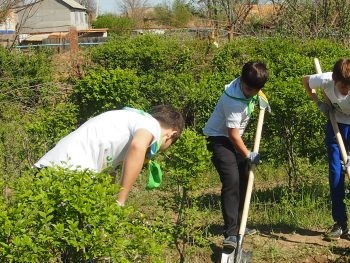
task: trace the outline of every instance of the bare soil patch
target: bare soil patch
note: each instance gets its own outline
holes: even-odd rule
[[[245,237],[243,247],[245,251],[250,251],[253,255],[252,262],[257,263],[277,262],[290,263],[324,263],[329,262],[346,263],[350,263],[350,240],[342,239],[330,242],[323,239],[323,230],[318,231],[308,230],[301,230],[297,232],[284,232],[282,230],[271,232],[259,232],[254,235]],[[218,240],[217,247],[213,251],[212,262],[220,262],[221,254],[221,240]]]

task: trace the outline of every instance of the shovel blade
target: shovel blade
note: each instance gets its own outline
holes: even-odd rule
[[[238,253],[238,257],[236,257],[234,262],[237,263],[251,263],[252,261],[252,252],[250,251],[244,251],[242,249],[240,253]]]
[[[235,250],[233,249],[224,249],[221,256],[221,263],[234,263],[235,254]]]
[[[247,251],[241,250],[241,252],[239,253],[235,253],[235,250],[224,249],[221,256],[221,260],[220,263],[251,263],[252,261],[252,253],[251,251]]]

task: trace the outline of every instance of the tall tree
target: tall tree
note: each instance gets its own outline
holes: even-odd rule
[[[93,22],[98,15],[98,7],[96,1],[96,0],[74,0],[76,1],[80,4],[86,8],[86,9],[88,16],[90,25],[92,20]],[[97,0],[98,1],[100,0]]]
[[[240,32],[240,30],[243,26],[243,25],[246,21],[246,19],[252,8],[254,4],[258,4],[258,0],[219,0],[218,3],[220,5],[219,8],[222,9],[225,14],[227,18],[227,27],[229,31],[229,38],[232,38],[232,34],[235,32]]]
[[[6,19],[11,9],[12,10],[16,8],[16,7],[22,3],[22,0],[3,0],[1,1],[0,2],[0,23],[4,22]]]
[[[148,5],[148,0],[120,0],[120,4],[119,5],[122,12],[122,13],[127,15],[133,18],[138,19],[142,19],[144,15],[145,11],[145,9]]]
[[[95,0],[76,0],[76,1],[87,9],[87,12],[89,16],[90,20],[90,22],[92,18],[96,16],[97,12],[97,4]]]
[[[198,0],[197,2],[198,6],[204,7],[207,11],[207,18],[213,22],[217,31],[219,28],[219,21],[222,21],[226,23],[226,28],[229,32],[229,38],[233,37],[232,36],[233,32],[240,32],[254,4],[258,4],[259,0]]]
[[[187,25],[190,20],[192,16],[189,7],[184,0],[174,0],[172,10],[173,8],[173,25],[176,26],[180,27],[187,26]]]

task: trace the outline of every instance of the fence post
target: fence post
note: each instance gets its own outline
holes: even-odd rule
[[[77,54],[78,50],[78,33],[75,27],[71,27],[70,30],[69,36],[70,44],[70,51],[72,55],[73,55]]]

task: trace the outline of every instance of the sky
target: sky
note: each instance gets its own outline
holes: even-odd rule
[[[116,14],[120,13],[120,11],[118,5],[120,2],[119,0],[95,0],[96,2],[99,6],[99,14],[107,13],[111,13]],[[148,0],[149,7],[150,6],[155,6],[155,5],[163,3],[164,0]],[[167,2],[169,2],[168,0]]]

